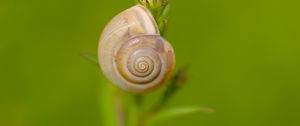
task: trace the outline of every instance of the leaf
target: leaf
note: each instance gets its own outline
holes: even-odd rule
[[[208,108],[196,106],[190,106],[186,107],[174,108],[167,110],[160,110],[162,111],[156,114],[158,115],[153,116],[152,120],[151,118],[151,123],[155,123],[165,120],[177,117],[188,115],[190,114],[203,112],[207,113],[211,113],[215,112],[215,110],[211,108]]]
[[[92,54],[85,53],[81,53],[80,55],[87,60],[97,65],[98,67],[98,62],[96,57],[91,55]]]
[[[158,22],[161,23],[159,22],[163,22],[163,20],[167,19],[167,18],[169,15],[170,8],[170,4],[167,4],[163,9],[160,14],[158,18]]]

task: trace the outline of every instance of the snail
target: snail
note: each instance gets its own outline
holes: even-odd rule
[[[170,76],[175,64],[175,55],[172,46],[164,38],[160,36],[159,29],[150,11],[142,5],[136,5],[116,15],[106,26],[103,31],[99,41],[98,54],[99,63],[104,75],[118,87],[126,91],[134,93],[144,93],[152,91],[161,86]]]

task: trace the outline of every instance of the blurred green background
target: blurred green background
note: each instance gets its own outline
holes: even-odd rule
[[[171,19],[166,37],[172,44],[175,50],[177,58],[177,69],[189,63],[188,84],[177,93],[167,107],[172,107],[190,105],[197,105],[214,108],[216,112],[212,114],[194,114],[162,122],[159,126],[256,126],[300,126],[300,3],[296,0],[253,0],[249,1],[231,0],[171,0]],[[119,12],[133,5],[133,0],[0,0],[0,126],[100,126],[103,120],[100,107],[103,102],[101,94],[101,86],[104,79],[97,67],[84,59],[79,54],[84,51],[96,55],[99,35],[107,22]],[[149,95],[151,100],[157,99],[156,95]]]

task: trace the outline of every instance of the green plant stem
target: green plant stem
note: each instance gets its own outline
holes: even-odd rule
[[[174,76],[172,77],[170,82],[167,86],[165,91],[162,96],[162,97],[156,105],[151,109],[145,113],[139,116],[138,122],[138,126],[144,126],[148,121],[149,120],[159,112],[161,112],[160,111],[177,91],[185,84],[187,79],[186,76],[187,67],[184,67],[182,68],[176,72]]]
[[[173,77],[172,78],[170,84],[168,84],[166,90],[163,95],[162,99],[160,101],[157,106],[159,106],[155,109],[159,109],[163,107],[171,98],[182,86],[186,83],[187,79],[187,70],[188,70],[187,66],[185,66],[183,67],[177,71]]]

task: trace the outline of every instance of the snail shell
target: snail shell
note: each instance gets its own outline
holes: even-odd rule
[[[119,87],[127,91],[137,93],[142,93],[151,91],[162,85],[169,77],[175,65],[175,55],[172,46],[163,38],[159,34],[159,30],[157,25],[149,10],[139,4],[122,12],[113,18],[107,25],[102,33],[100,40],[98,51],[98,57],[100,65],[106,77]]]

